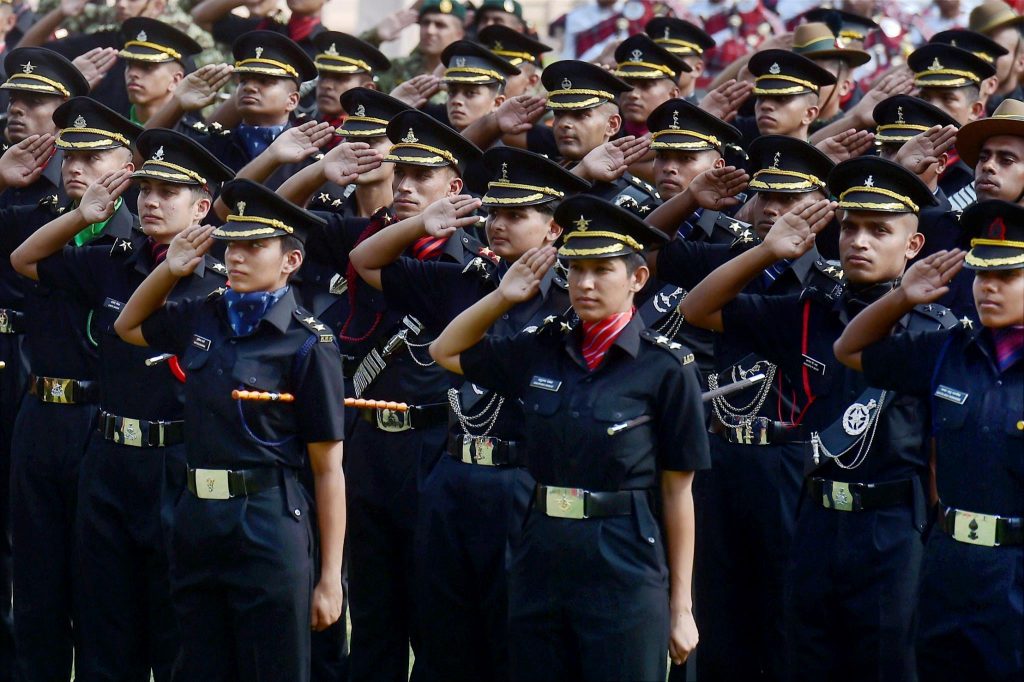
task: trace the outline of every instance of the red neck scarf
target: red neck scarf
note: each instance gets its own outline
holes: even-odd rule
[[[169,249],[169,244],[161,244],[155,241],[152,237],[147,237],[147,245],[153,264],[154,268],[160,264],[165,258]]]
[[[996,329],[992,332],[997,359],[997,364],[1001,373],[1007,370],[1024,356],[1024,326],[1016,325],[1004,328]]]
[[[329,123],[336,130],[342,126],[347,117],[344,113],[343,113],[336,117],[331,117],[321,116],[320,118],[321,122]],[[333,134],[324,147],[325,150],[333,149],[343,139],[341,135]]]
[[[321,21],[319,15],[303,16],[296,14],[292,14],[288,21],[287,28],[288,37],[292,40],[298,43],[308,39],[314,29],[320,25]]]
[[[593,371],[601,364],[608,350],[634,315],[637,309],[633,308],[631,310],[611,315],[600,321],[582,323],[583,330],[582,353],[589,370]]]
[[[430,260],[439,257],[444,248],[448,238],[444,237],[434,237],[429,235],[420,238],[413,244],[412,249],[415,258],[422,261]]]

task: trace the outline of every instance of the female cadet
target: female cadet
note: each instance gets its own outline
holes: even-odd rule
[[[915,305],[932,304],[947,293],[949,284],[964,263],[961,251],[941,251],[914,265],[903,278],[901,286],[868,307],[854,319],[834,345],[836,357],[847,366],[863,372],[872,385],[928,398],[934,435],[938,519],[926,545],[918,612],[917,659],[920,680],[1021,680],[1024,674],[1024,427],[1024,207],[1006,201],[992,200],[976,204],[963,213],[961,223],[974,233],[965,266],[975,271],[973,293],[981,328],[975,329],[970,319],[951,329],[887,336],[891,327]]]
[[[564,201],[555,212],[556,224],[570,228],[558,253],[569,261],[569,299],[582,324],[575,329],[565,319],[550,315],[538,329],[507,337],[484,336],[487,329],[514,306],[534,296],[557,254],[553,246],[529,250],[507,272],[498,288],[458,316],[430,347],[437,362],[480,386],[519,398],[525,406],[525,463],[537,484],[532,508],[513,547],[509,578],[511,678],[516,679],[599,679],[664,680],[667,647],[677,662],[683,661],[698,641],[691,610],[690,580],[693,556],[692,470],[706,467],[709,459],[698,374],[690,351],[643,328],[632,301],[649,276],[641,251],[666,239],[623,209],[589,195],[578,195]],[[667,536],[667,557],[652,506],[660,482]]]
[[[301,266],[305,232],[321,223],[317,218],[250,180],[236,180],[225,186],[222,196],[234,212],[220,228],[193,226],[174,239],[165,260],[131,296],[114,327],[126,342],[180,355],[187,370],[185,427],[188,491],[175,505],[172,540],[172,595],[183,635],[178,670],[183,680],[253,679],[292,682],[310,679],[310,626],[322,630],[339,619],[342,604],[341,567],[345,520],[344,481],[342,470],[343,400],[341,360],[332,333],[298,305],[288,278]],[[205,297],[163,304],[170,291],[199,264],[215,238],[225,240],[231,287]],[[314,478],[320,555],[320,579],[313,591],[313,524],[298,476],[308,457]],[[245,400],[253,392],[259,400]]]

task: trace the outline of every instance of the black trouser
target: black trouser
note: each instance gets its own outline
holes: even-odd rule
[[[23,682],[66,681],[71,678],[73,652],[76,636],[73,624],[77,622],[72,582],[78,563],[74,553],[74,527],[76,515],[80,466],[90,438],[96,427],[97,407],[89,404],[69,405],[44,403],[35,396],[26,395],[13,432],[11,477],[12,537],[18,551],[14,554],[16,677]]]
[[[414,556],[414,530],[418,505],[418,490],[421,473],[440,457],[446,433],[443,425],[421,430],[387,433],[360,419],[346,445],[346,476],[348,509],[347,538],[349,589],[352,629],[350,668],[352,681],[386,682],[407,679],[409,672],[409,647],[417,648],[420,641],[415,625]]]
[[[710,435],[712,467],[695,473],[694,490],[696,529],[694,584],[695,617],[700,635],[697,675],[701,680],[785,680],[787,675],[783,620],[784,608],[784,583],[801,491],[803,447],[798,444],[764,446],[738,445]]]
[[[7,682],[12,679],[15,657],[12,618],[12,565],[10,475],[11,459],[11,445],[15,422],[25,390],[28,373],[22,350],[22,335],[0,334],[0,359],[6,363],[6,367],[0,371],[0,682]]]
[[[203,500],[186,491],[175,506],[171,561],[174,609],[182,629],[182,650],[174,674],[175,682],[306,682],[310,675],[310,607],[313,584],[313,536],[309,501],[292,474],[282,473],[282,485],[252,495],[225,500]]]
[[[116,444],[94,433],[83,461],[80,477],[76,545],[79,558],[76,588],[80,598],[80,647],[76,661],[76,682],[108,680],[148,682],[151,670],[156,682],[168,680],[181,643],[170,599],[168,549],[173,501],[186,489],[184,444],[161,448],[139,448]]]
[[[913,640],[913,627],[923,546],[920,533],[914,528],[914,512],[910,503],[868,511],[848,512],[823,508],[819,501],[809,497],[803,501],[792,548],[791,570],[787,582],[787,641],[790,653],[791,679],[819,682],[825,680],[860,682],[864,680],[906,682],[916,680]]]
[[[508,680],[508,590],[507,561],[510,536],[520,530],[530,501],[534,483],[526,470],[465,464],[445,455],[426,478],[421,493],[416,535],[416,591],[421,645],[417,653],[417,669],[427,680]]]

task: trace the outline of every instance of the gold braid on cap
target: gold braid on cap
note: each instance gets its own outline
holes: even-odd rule
[[[146,41],[134,40],[126,42],[123,49],[119,51],[118,55],[143,61],[149,61],[161,57],[158,55],[141,55],[127,51],[129,47],[134,46],[144,47],[155,50],[176,60],[181,60],[182,56],[179,52],[169,47]]]
[[[566,244],[570,239],[583,237],[586,238],[592,237],[612,239],[628,246],[637,251],[643,251],[644,247],[632,237],[629,235],[609,231],[577,230],[566,235],[565,240]]]
[[[876,128],[876,133],[880,133],[887,130],[897,129],[906,130],[916,130],[924,132],[930,129],[929,126],[907,123],[901,123],[897,124],[887,124],[881,125]]]
[[[392,161],[413,163],[445,161],[454,166],[458,166],[458,160],[449,151],[432,146],[419,143],[405,142],[401,142],[393,146],[385,158],[386,161]],[[395,152],[405,148],[417,149],[429,152],[437,155],[433,158],[409,157],[404,157]]]
[[[976,238],[971,240],[970,245],[973,249],[976,246],[995,246],[1011,248],[1019,248],[1024,249],[1024,242],[1020,241],[987,239],[983,238]]]
[[[110,131],[92,128],[82,127],[69,127],[61,130],[58,136],[58,142],[65,144],[73,148],[89,148],[94,147],[114,141],[121,143],[124,147],[130,147],[131,143],[126,137],[118,133]],[[66,134],[93,134],[109,138],[106,140],[80,141],[72,141],[64,139]]]
[[[815,176],[796,171],[774,168],[765,168],[756,172],[750,181],[749,186],[755,189],[762,189],[766,190],[779,189],[798,189],[808,184],[823,189],[826,187],[825,183]],[[769,184],[759,179],[759,177],[766,174],[775,174],[779,175],[799,178],[803,182],[791,183],[779,183]]]
[[[537,186],[524,184],[514,183],[507,181],[500,180],[488,182],[488,188],[494,188],[517,189],[542,193],[559,199],[564,197],[564,193],[556,189],[544,186]]]
[[[838,208],[845,209],[857,209],[898,211],[905,206],[915,213],[919,212],[919,207],[908,197],[884,188],[863,186],[852,186],[840,194]],[[902,204],[862,202],[845,202],[845,197],[853,192],[863,192],[879,194],[898,200]]]
[[[1019,265],[1024,265],[1024,253],[1006,257],[994,258],[981,258],[973,254],[973,252],[968,252],[965,258],[966,264],[981,267],[993,267]]]
[[[365,61],[345,56],[326,53],[321,53],[316,55],[315,64],[318,69],[347,73],[354,73],[360,70],[368,72],[372,72],[371,66]],[[337,65],[321,64],[322,60],[342,61],[343,65]]]
[[[289,234],[294,234],[294,228],[276,219],[269,219],[256,216],[248,216],[232,214],[227,216],[226,222],[247,223],[254,223],[269,226],[243,231],[229,231],[221,227],[216,228],[214,232],[214,236],[238,237],[249,237],[263,235],[270,235],[277,230],[281,230]]]
[[[703,147],[705,143],[710,144],[717,148],[721,148],[722,144],[717,137],[690,130],[680,129],[666,129],[652,133],[652,142],[663,136],[670,135],[684,135],[696,138],[703,142],[666,142],[658,143],[667,147],[685,149]]]
[[[781,80],[795,83],[799,86],[792,86],[787,88],[769,89],[755,87],[754,94],[780,95],[797,94],[801,93],[805,89],[809,89],[814,92],[819,92],[820,88],[817,84],[800,78],[783,74],[768,74],[759,76],[755,80],[755,84],[765,80]]]
[[[69,90],[60,82],[37,74],[23,73],[12,74],[8,81],[2,86],[5,88],[11,87],[26,88],[32,90],[46,90],[44,86],[26,83],[11,83],[15,78],[22,79],[29,79],[39,81],[58,91],[66,97],[71,97]]]
[[[628,61],[619,63],[616,69],[612,72],[614,76],[631,78],[644,77],[651,77],[656,78],[660,77],[675,78],[677,73],[667,66],[650,62],[640,61]],[[646,70],[639,72],[630,72],[622,70],[625,67],[636,67]]]
[[[168,177],[177,177],[172,174],[149,168],[151,166],[160,166],[172,169],[192,180],[200,185],[207,185],[206,179],[194,171],[190,169],[180,165],[165,161],[156,159],[150,159],[143,162],[142,168],[135,175],[139,173]]]
[[[517,63],[511,60],[518,59],[523,62],[535,63],[536,59],[533,55],[527,52],[519,52],[504,50],[492,50],[493,53],[510,61],[513,65],[517,65]]]
[[[275,66],[296,78],[300,78],[297,70],[290,65],[276,60],[265,58],[248,58],[235,63],[235,68],[238,69],[248,64],[269,64]],[[272,69],[265,67],[261,68],[257,66],[248,66],[244,70],[271,75],[279,75]]]
[[[935,75],[943,75],[958,76],[961,78],[965,78],[975,83],[980,83],[979,77],[973,72],[954,69],[944,69],[927,69],[915,75],[915,85],[921,85],[927,87],[938,87],[956,85],[959,81],[958,79],[937,81],[932,80],[924,81],[924,77]]]
[[[444,73],[443,81],[474,83],[482,83],[492,79],[502,83],[506,80],[504,75],[495,70],[466,66],[461,67],[449,67]],[[460,78],[457,74],[472,74]]]
[[[661,38],[654,41],[656,44],[680,47],[687,49],[698,55],[703,54],[703,49],[698,44],[675,38]]]

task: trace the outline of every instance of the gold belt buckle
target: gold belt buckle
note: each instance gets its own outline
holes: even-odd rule
[[[139,419],[125,418],[121,418],[121,424],[115,431],[115,441],[127,446],[142,447],[143,445],[142,441],[143,431],[141,427],[141,422]]]
[[[850,489],[850,483],[834,481],[831,484],[831,498],[827,492],[823,494],[823,505],[828,508],[843,511],[853,511],[853,495]]]
[[[959,542],[990,547],[997,547],[996,534],[998,516],[980,514],[959,510],[955,510],[953,538]]]
[[[376,417],[376,424],[379,429],[388,432],[401,432],[412,428],[409,424],[408,412],[401,412],[394,410],[387,409],[377,410]]]
[[[462,446],[462,462],[486,466],[494,466],[493,455],[494,443],[492,438],[488,437],[482,437],[464,436]]]
[[[546,487],[545,511],[548,516],[571,519],[585,519],[585,490],[577,488],[553,487]]]
[[[194,469],[196,496],[201,499],[222,500],[226,500],[231,498],[229,487],[229,471],[223,470]]]
[[[43,378],[43,387],[42,398],[44,402],[63,404],[69,404],[72,402],[68,391],[73,380],[69,379],[49,378]]]

